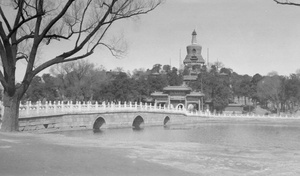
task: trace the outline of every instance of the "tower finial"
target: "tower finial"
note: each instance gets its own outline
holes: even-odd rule
[[[195,30],[194,30],[192,34],[192,44],[197,44],[197,37],[196,39],[197,34]]]

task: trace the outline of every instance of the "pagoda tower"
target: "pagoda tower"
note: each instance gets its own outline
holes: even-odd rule
[[[205,62],[201,54],[202,47],[197,44],[197,37],[196,39],[197,34],[195,29],[192,34],[192,44],[187,46],[187,54],[183,62],[185,69],[186,73],[184,76],[184,84],[179,86],[170,86],[164,87],[162,92],[153,92],[151,95],[154,100],[156,105],[169,106],[173,107],[177,109],[184,108],[190,111],[203,111],[204,100],[203,102],[204,95],[202,91],[195,91],[185,83],[189,81],[196,81],[201,67]]]
[[[197,42],[197,34],[195,30],[192,33],[192,38],[191,45],[189,45],[186,47],[187,51],[187,54],[183,62],[185,67],[185,74],[183,78],[185,82],[191,81],[195,81],[196,80],[202,66],[205,62],[201,54],[202,48],[202,46],[198,45]]]

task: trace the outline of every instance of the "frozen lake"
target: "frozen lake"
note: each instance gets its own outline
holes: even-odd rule
[[[259,121],[255,120],[241,121],[226,120],[222,121],[208,121],[210,120],[195,124],[182,125],[163,127],[146,127],[141,130],[134,130],[130,128],[118,129],[105,129],[99,132],[87,131],[75,131],[59,132],[64,136],[72,143],[72,139],[76,137],[77,145],[85,145],[90,146],[120,149],[124,150],[124,155],[133,161],[140,160],[172,167],[191,173],[202,175],[300,175],[300,122],[296,120],[292,120],[288,121],[284,120],[271,120]]]

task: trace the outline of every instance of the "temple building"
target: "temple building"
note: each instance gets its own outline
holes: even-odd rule
[[[203,100],[204,94],[199,91],[194,91],[189,87],[187,86],[187,82],[192,81],[197,81],[198,74],[200,73],[200,68],[205,62],[201,54],[202,47],[197,44],[197,37],[196,39],[197,34],[195,29],[192,34],[192,44],[187,46],[187,54],[183,62],[186,70],[187,70],[187,74],[183,76],[184,83],[180,86],[168,86],[164,88],[162,92],[155,92],[150,95],[154,98],[156,105],[171,106],[175,108],[184,108],[193,111],[199,111],[203,110]]]

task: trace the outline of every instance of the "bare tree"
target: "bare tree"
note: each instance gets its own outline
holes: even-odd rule
[[[213,65],[215,65],[218,72],[219,70],[220,72],[220,69],[224,68],[224,64],[222,62],[218,61],[216,61],[216,63],[215,61]]]
[[[296,3],[298,2],[292,2],[289,0],[272,0],[279,4],[284,5],[289,5],[300,6],[300,2]]]
[[[34,0],[11,0],[6,2],[1,1],[0,12],[0,54],[2,65],[2,70],[0,70],[0,81],[4,89],[3,103],[4,107],[4,113],[1,131],[18,131],[18,124],[19,104],[20,100],[26,91],[34,76],[43,70],[55,64],[78,60],[90,56],[98,46],[103,46],[109,49],[115,57],[123,51],[108,42],[110,37],[106,33],[116,21],[133,17],[148,13],[153,10],[162,3],[162,0],[51,0]],[[52,58],[47,58],[39,65],[37,61],[38,51],[54,45],[55,41],[70,41],[66,45],[66,51],[58,54]],[[21,84],[16,85],[15,77],[16,77],[17,62],[26,60],[26,70]]]
[[[71,100],[75,101],[79,100],[80,101],[84,100],[86,101],[88,100],[93,101],[93,91],[99,87],[99,84],[104,83],[106,75],[104,71],[98,68],[96,68],[94,64],[85,60],[79,60],[77,61],[64,63],[62,64],[58,64],[55,66],[51,67],[50,71],[55,77],[55,82],[57,85],[57,91],[59,95],[61,100]]]
[[[277,114],[280,114],[280,105],[281,99],[280,95],[282,92],[282,81],[278,75],[274,75],[272,76],[268,76],[263,79],[258,83],[257,88],[258,96],[262,99],[263,99],[267,100],[271,102],[273,107],[277,110]]]

